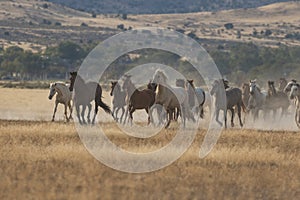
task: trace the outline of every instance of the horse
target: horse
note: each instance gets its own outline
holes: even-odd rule
[[[215,118],[218,123],[222,126],[222,124],[219,120],[219,111],[222,110],[224,114],[225,128],[227,128],[227,110],[230,110],[232,115],[231,116],[231,126],[234,127],[234,106],[236,106],[238,110],[238,114],[240,126],[243,127],[243,124],[241,118],[241,108],[245,109],[242,98],[242,91],[238,88],[229,88],[228,84],[229,83],[225,81],[221,79],[222,80],[215,80],[213,84],[213,86],[210,92],[210,94],[215,96]],[[225,95],[226,99],[221,98]]]
[[[265,105],[266,109],[270,110],[274,110],[273,111],[274,118],[277,111],[277,109],[281,108],[281,117],[287,113],[288,108],[290,104],[287,94],[283,93],[285,92],[278,91],[276,90],[274,81],[268,81],[268,94],[266,98],[266,102]]]
[[[127,75],[125,78],[123,85],[123,89],[126,93],[127,97],[127,104],[128,102],[124,123],[125,123],[127,116],[128,112],[129,114],[131,124],[133,120],[133,114],[136,109],[145,109],[148,115],[148,124],[150,124],[150,120],[149,109],[151,108],[155,101],[155,93],[154,91],[150,89],[146,89],[140,90],[135,87],[131,80],[131,76]]]
[[[250,88],[249,83],[243,83],[242,88],[242,97],[244,105],[247,107],[248,105],[249,100],[250,96]]]
[[[151,80],[155,83],[157,83],[157,87],[155,99],[155,103],[159,103],[162,105],[169,115],[167,124],[165,126],[167,129],[170,124],[172,117],[172,110],[176,109],[180,110],[181,118],[182,118],[184,127],[185,127],[186,118],[190,119],[195,122],[195,120],[190,110],[188,103],[188,95],[185,89],[181,87],[171,87],[171,86],[167,84],[167,77],[163,71],[159,69],[154,73],[153,80]]]
[[[85,115],[85,111],[87,106],[88,108],[88,112],[87,119],[89,124],[90,122],[90,114],[92,107],[91,101],[94,100],[95,104],[94,115],[92,120],[92,124],[96,123],[95,122],[95,119],[98,112],[98,106],[99,106],[107,113],[112,115],[113,117],[110,107],[102,101],[102,90],[101,86],[97,83],[95,82],[91,82],[85,83],[85,82],[80,75],[75,72],[70,72],[71,77],[70,78],[71,83],[70,87],[70,91],[74,91],[74,102],[77,113],[77,117],[79,121],[80,124],[86,124]],[[81,117],[80,119],[80,105],[82,106]]]
[[[261,110],[265,111],[264,110],[265,103],[267,94],[262,92],[261,92],[260,88],[256,85],[256,80],[250,80],[249,84],[250,90],[250,98],[249,98],[247,110],[252,110],[253,118],[254,122],[258,117],[260,109]]]
[[[62,82],[56,82],[51,84],[50,85],[50,90],[48,98],[49,98],[50,101],[56,93],[57,94],[56,97],[54,111],[52,119],[52,121],[54,121],[56,112],[57,111],[57,107],[59,103],[64,104],[65,108],[65,113],[64,111],[66,121],[69,122],[70,119],[72,119],[72,105],[71,107],[72,92],[71,92],[66,84]],[[69,118],[67,115],[67,107],[69,107],[70,113]]]
[[[187,80],[186,85],[188,95],[189,103],[190,108],[194,108],[195,106],[195,112],[199,114],[199,117],[203,119],[204,115],[204,106],[205,100],[206,98],[205,93],[203,89],[199,87],[195,87],[194,85],[194,81],[192,80]],[[197,101],[195,103],[195,99],[196,97]]]
[[[278,91],[279,91],[283,92],[284,90],[284,89],[288,83],[286,79],[284,78],[280,78],[279,83]]]
[[[299,103],[300,99],[300,84],[295,82],[294,82],[290,84],[290,88],[289,97],[291,100],[295,100],[296,107],[295,112],[295,121],[298,128],[300,128],[300,101]]]
[[[110,96],[114,97],[113,98],[112,102],[113,106],[112,112],[113,116],[115,116],[116,121],[118,122],[118,113],[121,108],[122,113],[119,122],[123,122],[122,121],[125,111],[126,101],[125,102],[126,96],[126,92],[122,90],[120,84],[119,85],[118,81],[111,81],[111,87]]]
[[[283,91],[283,92],[287,94],[288,93],[291,91],[291,87],[297,83],[297,80],[293,79],[291,81],[287,83]]]

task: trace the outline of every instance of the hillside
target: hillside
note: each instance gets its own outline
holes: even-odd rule
[[[155,14],[178,13],[185,13],[207,11],[216,11],[228,9],[248,8],[252,8],[274,3],[281,2],[285,2],[288,0],[228,0],[224,1],[216,0],[200,0],[202,1],[188,0],[183,1],[181,0],[116,0],[86,0],[82,1],[76,0],[48,0],[51,2],[57,3],[63,5],[76,9],[89,12],[93,12],[101,14],[113,13],[114,14],[120,13],[133,14]]]
[[[61,41],[70,40],[77,43],[83,43],[98,42],[103,40],[130,27],[137,28],[149,26],[158,27],[169,28],[180,31],[186,34],[192,34],[203,45],[216,45],[232,42],[253,42],[259,45],[272,46],[277,46],[281,44],[290,45],[300,45],[300,38],[299,34],[300,22],[298,15],[300,12],[300,2],[292,2],[278,3],[255,8],[227,10],[215,12],[205,12],[176,14],[127,15],[127,19],[123,19],[121,15],[94,15],[69,8],[58,4],[54,4],[50,2],[30,0],[19,0],[11,1],[5,0],[0,2],[1,7],[0,18],[0,44],[5,47],[7,46],[16,45],[36,51],[40,51],[47,46],[56,44]],[[227,23],[233,23],[233,29],[226,29],[223,25]],[[124,28],[117,28],[119,24],[123,24]]]

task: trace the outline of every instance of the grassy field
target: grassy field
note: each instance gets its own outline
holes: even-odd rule
[[[205,159],[200,159],[198,155],[205,131],[199,130],[195,140],[191,147],[181,158],[168,167],[158,171],[144,174],[132,174],[116,171],[105,166],[91,156],[84,147],[77,134],[74,124],[67,124],[60,122],[47,122],[18,121],[0,120],[0,199],[7,199],[112,199],[140,199],[144,198],[151,199],[297,199],[300,195],[300,134],[295,132],[241,130],[237,129],[224,131],[213,151]],[[160,148],[159,144],[168,142],[170,135],[174,134],[174,130],[164,130],[157,136],[147,139],[134,139],[118,133],[118,129],[114,123],[106,123],[101,125],[108,130],[108,136],[115,142],[124,148],[133,148],[144,145],[144,148]]]
[[[0,199],[134,199],[144,198],[151,199],[297,199],[300,195],[300,134],[296,131],[263,131],[237,128],[224,131],[213,150],[206,158],[200,159],[198,155],[206,131],[200,128],[192,145],[182,157],[171,165],[158,171],[142,174],[133,174],[116,171],[102,164],[88,153],[79,138],[74,123],[64,123],[63,106],[59,107],[57,114],[57,122],[50,122],[54,101],[47,100],[48,90],[38,89],[20,89],[0,88]],[[123,149],[135,152],[147,152],[157,150],[169,143],[174,136],[177,125],[173,122],[170,129],[162,130],[159,134],[147,139],[139,139],[127,136],[120,129],[112,120],[106,120],[105,115],[102,110],[98,115],[101,126],[111,141]],[[110,99],[106,91],[103,100],[109,104]],[[138,119],[143,119],[143,113],[133,115]],[[292,120],[286,127],[294,125]],[[267,126],[263,122],[260,126]]]

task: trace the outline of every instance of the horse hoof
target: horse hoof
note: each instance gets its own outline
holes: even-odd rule
[[[51,122],[54,122],[54,119],[52,119]]]

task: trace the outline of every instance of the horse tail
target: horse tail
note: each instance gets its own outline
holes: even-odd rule
[[[111,114],[112,114],[110,107],[102,101],[102,100],[100,97],[99,104],[99,105],[106,113]]]
[[[112,114],[110,107],[102,101],[102,89],[100,85],[97,85],[95,96],[95,100],[97,101],[98,106],[100,106],[106,113],[111,114]]]
[[[199,105],[201,105],[200,116],[203,120],[204,114],[204,104],[206,100],[206,96],[204,91],[202,91],[203,96],[203,100],[201,104]]]

